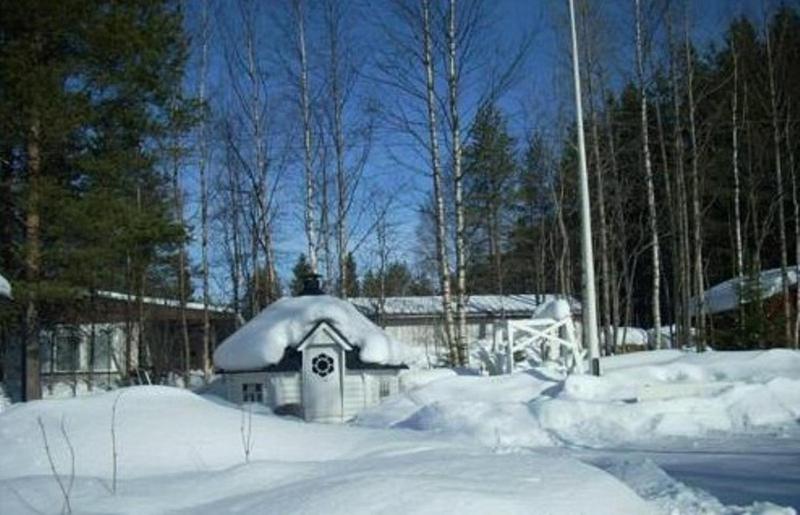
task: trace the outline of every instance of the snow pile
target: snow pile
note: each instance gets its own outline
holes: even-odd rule
[[[11,298],[12,296],[10,283],[8,282],[6,278],[0,275],[0,297],[4,297]]]
[[[563,299],[553,299],[545,302],[538,307],[534,312],[532,316],[533,319],[550,319],[558,321],[563,320],[571,316],[572,312],[568,301]]]
[[[615,340],[614,347],[627,346],[646,347],[649,345],[650,337],[648,333],[645,329],[634,327],[616,327],[616,334],[613,327],[606,327],[599,332],[600,341],[601,345],[605,344],[605,339],[608,337]]]
[[[406,392],[359,416],[359,424],[377,427],[398,427],[436,431],[456,435],[470,435],[489,447],[506,441],[509,445],[537,446],[566,443],[595,446],[612,445],[657,437],[702,436],[721,432],[729,434],[769,431],[795,425],[800,416],[800,352],[776,349],[762,352],[714,352],[698,354],[675,351],[658,351],[603,358],[604,376],[574,375],[564,378],[551,369],[537,368],[507,376],[444,378]]]
[[[223,342],[214,353],[214,366],[224,370],[253,370],[277,363],[281,360],[287,347],[298,345],[307,334],[321,321],[326,321],[342,334],[350,344],[360,347],[360,358],[365,362],[398,365],[413,358],[405,345],[391,338],[381,329],[372,323],[349,302],[326,295],[282,298],[269,306]]]
[[[73,513],[252,513],[265,511],[284,514],[316,513],[339,514],[366,513],[530,513],[533,506],[540,513],[654,514],[653,508],[612,475],[572,458],[527,452],[508,455],[443,439],[429,433],[390,431],[353,427],[310,424],[242,411],[220,401],[214,402],[173,387],[133,387],[110,393],[76,399],[33,402],[14,406],[0,416],[0,514],[61,513],[62,497],[45,452],[38,419],[46,431],[55,467],[70,488]],[[111,408],[118,398],[116,429],[119,481],[116,495],[111,493],[112,459]],[[252,450],[248,464],[244,458],[241,427],[252,416]],[[75,478],[70,480],[70,451],[60,429],[62,424],[74,450]],[[506,389],[499,384],[496,394]]]

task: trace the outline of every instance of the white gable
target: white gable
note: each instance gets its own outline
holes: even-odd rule
[[[311,333],[306,336],[302,343],[298,348],[298,351],[303,351],[307,346],[323,343],[329,343],[331,342],[336,344],[346,351],[351,351],[352,347],[331,327],[327,321],[322,321],[313,329]]]
[[[391,338],[380,328],[372,323],[349,302],[327,295],[282,298],[269,306],[224,341],[214,353],[214,365],[224,370],[253,370],[278,363],[287,347],[298,347],[318,322],[324,321],[341,334],[348,344],[360,348],[359,357],[363,362],[395,365],[404,364],[410,357],[409,350],[405,345]]]

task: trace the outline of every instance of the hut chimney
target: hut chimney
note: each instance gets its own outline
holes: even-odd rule
[[[321,286],[321,275],[314,273],[310,273],[305,276],[303,280],[303,288],[300,293],[300,297],[301,296],[324,295],[325,293]]]

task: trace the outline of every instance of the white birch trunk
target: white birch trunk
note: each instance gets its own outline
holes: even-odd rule
[[[345,144],[343,114],[344,104],[339,42],[339,27],[340,17],[335,2],[330,2],[326,5],[327,13],[328,48],[330,57],[328,77],[329,91],[332,113],[332,125],[335,166],[336,204],[336,217],[335,221],[339,295],[343,298],[347,297],[347,284],[348,280],[346,263],[348,250],[347,231],[348,180],[345,164]]]
[[[449,351],[451,364],[459,364],[458,353],[453,340],[453,319],[449,268],[446,245],[445,216],[437,118],[436,111],[437,107],[434,78],[431,23],[430,0],[422,0],[423,46],[423,65],[425,69],[427,118],[428,124],[429,149],[432,169],[434,192],[434,211],[436,227],[436,250],[444,319],[444,331],[445,341]]]
[[[447,36],[448,52],[448,70],[447,74],[449,94],[450,127],[451,131],[453,172],[455,201],[456,235],[455,247],[456,253],[456,316],[457,320],[456,341],[456,346],[458,350],[459,362],[462,366],[468,365],[469,356],[466,332],[466,313],[465,309],[466,295],[466,267],[464,231],[465,227],[465,217],[463,199],[463,184],[462,151],[458,102],[458,78],[456,66],[456,0],[450,0],[449,7]]]
[[[699,352],[705,350],[705,344],[708,336],[706,332],[706,310],[704,292],[702,233],[702,216],[699,185],[699,157],[696,130],[696,105],[694,99],[694,71],[687,19],[684,36],[687,72],[687,90],[691,147],[692,151],[691,160],[691,197],[692,219],[692,242],[694,253],[693,271],[694,279],[695,316],[698,323],[698,331],[697,348]]]
[[[657,213],[652,165],[649,144],[649,134],[646,89],[644,75],[643,39],[641,24],[641,11],[640,0],[635,0],[636,16],[636,49],[637,71],[640,90],[640,97],[642,141],[642,148],[645,167],[645,173],[649,221],[653,272],[652,289],[652,306],[653,328],[656,339],[656,347],[661,348],[660,330],[661,326],[660,303],[660,252]]]
[[[305,228],[307,243],[308,262],[312,273],[318,273],[318,240],[316,226],[315,199],[316,195],[315,188],[315,179],[313,169],[310,110],[308,71],[305,31],[305,17],[302,0],[295,0],[293,4],[296,21],[297,41],[297,53],[300,66],[299,81],[299,91],[303,133],[303,157],[305,180]]]
[[[736,265],[736,274],[740,281],[744,278],[744,266],[740,201],[741,191],[740,187],[739,164],[738,127],[738,60],[735,47],[733,45],[732,50],[734,76],[733,81],[732,110],[732,161],[734,188],[735,253]]]
[[[692,329],[690,308],[691,288],[690,272],[691,266],[689,236],[689,218],[687,210],[687,196],[685,178],[683,131],[678,75],[678,65],[673,38],[671,19],[668,14],[667,21],[667,31],[670,65],[670,84],[672,96],[672,104],[674,120],[673,135],[673,144],[675,155],[675,198],[676,204],[673,208],[677,210],[678,256],[677,268],[679,275],[679,305],[678,328],[677,333],[679,346],[683,347],[689,344]]]
[[[203,351],[202,355],[204,375],[207,382],[210,378],[212,371],[210,341],[210,327],[209,306],[210,300],[208,251],[209,241],[208,189],[207,181],[208,147],[205,116],[200,120],[199,135],[199,148],[200,152],[198,165],[200,178],[201,224],[201,263],[203,310]],[[203,4],[202,17],[202,29],[201,66],[200,70],[198,98],[202,106],[206,99],[206,77],[208,65],[209,23],[208,0],[204,0]]]

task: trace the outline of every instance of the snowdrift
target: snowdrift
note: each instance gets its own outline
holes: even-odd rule
[[[282,298],[272,304],[229,337],[216,349],[213,360],[216,367],[225,370],[255,370],[279,362],[287,347],[298,345],[304,336],[320,321],[326,321],[343,334],[350,343],[359,347],[361,360],[365,362],[396,365],[403,364],[412,359],[410,351],[405,345],[391,338],[381,329],[370,321],[349,302],[327,295]]]
[[[795,427],[800,417],[800,352],[785,350],[748,352],[712,352],[697,354],[674,351],[659,351],[631,354],[603,359],[604,377],[575,375],[564,378],[553,371],[540,367],[508,376],[443,378],[413,389],[361,414],[357,423],[373,427],[395,427],[471,436],[486,445],[545,446],[565,443],[593,446],[615,445],[659,437],[697,437],[717,433],[746,433],[762,431],[780,431],[782,427]]]
[[[252,452],[249,464],[244,462],[241,428],[249,416],[237,408],[169,387],[135,387],[122,390],[117,407],[117,445],[119,457],[119,487],[115,496],[110,491],[112,449],[110,431],[111,408],[119,392],[66,400],[39,401],[13,407],[0,416],[0,514],[61,513],[62,497],[49,466],[37,420],[41,419],[49,440],[56,469],[69,482],[70,454],[59,428],[62,421],[75,453],[75,477],[71,496],[73,513],[261,513],[302,514],[405,513],[530,513],[532,508],[542,513],[653,514],[653,508],[612,475],[570,457],[549,456],[533,453],[505,454],[419,432],[375,430],[357,427],[304,424],[265,414],[252,414]]]

